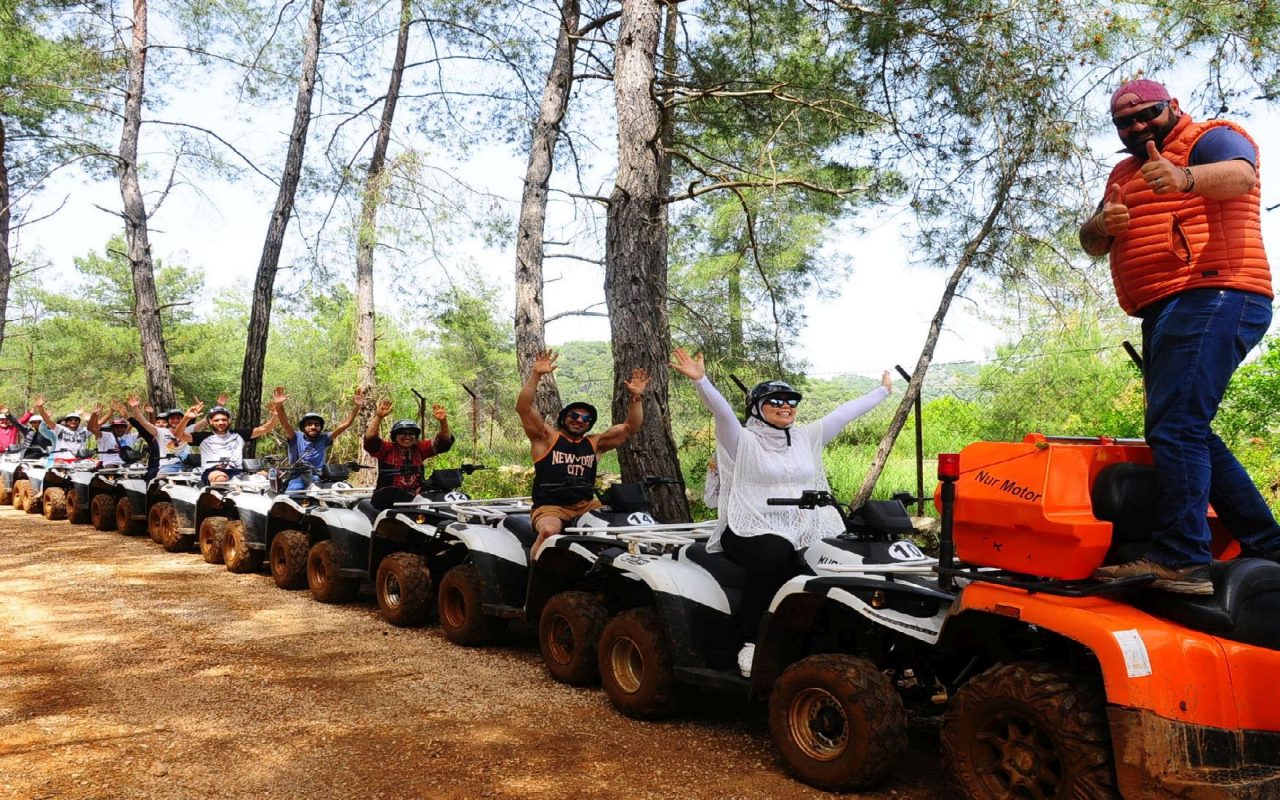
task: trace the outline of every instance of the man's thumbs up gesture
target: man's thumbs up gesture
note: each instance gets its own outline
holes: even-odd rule
[[[1114,237],[1126,230],[1129,226],[1130,222],[1129,210],[1123,199],[1122,189],[1119,184],[1113,184],[1109,186],[1103,202],[1101,223],[1103,230],[1107,236]]]
[[[1168,194],[1181,192],[1188,181],[1184,171],[1162,156],[1157,150],[1154,141],[1148,140],[1146,144],[1147,161],[1141,166],[1141,173],[1148,186],[1157,194]]]

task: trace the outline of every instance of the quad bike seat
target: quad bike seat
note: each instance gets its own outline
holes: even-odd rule
[[[1136,592],[1132,602],[1143,610],[1193,629],[1231,640],[1280,651],[1280,564],[1262,558],[1242,558],[1216,562],[1209,568],[1215,591],[1212,596],[1181,595],[1157,591]]]
[[[707,551],[705,542],[698,542],[686,548],[682,551],[684,557],[704,568],[723,587],[729,589],[741,589],[745,586],[747,579],[747,572],[723,552],[713,553]]]
[[[371,524],[376,518],[381,511],[368,499],[362,499],[357,502],[355,508],[362,513],[369,519]]]
[[[1090,491],[1090,496],[1094,517],[1113,524],[1111,545],[1104,560],[1104,564],[1118,564],[1141,558],[1152,545],[1158,499],[1158,493],[1154,468],[1148,465],[1129,462],[1119,462],[1106,467],[1099,472]]]
[[[532,525],[530,514],[525,513],[519,514],[509,514],[502,520],[501,527],[516,536],[522,546],[527,549],[531,548],[536,540],[537,535]]]

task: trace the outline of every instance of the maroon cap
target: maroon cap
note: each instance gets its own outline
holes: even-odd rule
[[[1111,109],[1113,113],[1142,104],[1159,101],[1170,101],[1171,97],[1167,89],[1163,84],[1147,79],[1137,79],[1126,83],[1117,89],[1111,97]]]

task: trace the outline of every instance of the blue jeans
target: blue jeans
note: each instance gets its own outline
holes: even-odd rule
[[[1152,450],[1160,501],[1153,547],[1147,557],[1165,566],[1177,568],[1210,563],[1211,535],[1206,518],[1208,502],[1247,553],[1267,553],[1280,550],[1280,527],[1246,471],[1210,427],[1234,370],[1268,330],[1272,315],[1270,299],[1254,293],[1221,289],[1198,289],[1183,292],[1144,310],[1142,327],[1146,402],[1145,437]]]

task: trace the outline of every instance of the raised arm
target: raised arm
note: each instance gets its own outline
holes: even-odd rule
[[[94,437],[100,437],[100,420],[103,409],[101,402],[94,405],[91,411],[87,424],[88,429]]]
[[[255,439],[259,438],[274,429],[277,423],[278,415],[273,415],[251,431],[250,439]]]
[[[892,393],[892,381],[890,373],[886,370],[882,375],[881,385],[862,396],[846,402],[832,411],[820,420],[822,440],[824,445],[834,439],[844,427],[876,406]]]
[[[438,452],[443,452],[452,446],[453,438],[448,423],[446,407],[440,404],[433,404],[432,411],[434,418],[438,421],[439,425],[438,431],[434,441],[440,445],[449,444],[442,450],[438,449]]]
[[[194,419],[200,415],[203,410],[203,403],[197,399],[197,402],[190,407],[185,413],[182,419],[176,429],[172,429],[172,433],[177,440],[184,443],[190,443],[192,440],[191,432],[188,431],[188,420]],[[197,427],[192,425],[193,432]]]
[[[365,432],[365,439],[380,439],[380,431],[382,420],[389,416],[393,408],[393,401],[389,398],[382,398],[378,403],[370,420]]]
[[[275,386],[270,404],[272,415],[280,426],[283,433],[288,440],[294,439],[294,430],[286,416],[284,405],[288,398],[283,386]],[[255,434],[255,438],[261,434]]]
[[[364,402],[363,387],[357,387],[353,395],[352,407],[347,418],[330,432],[330,436],[331,440],[335,440],[353,425]]]
[[[156,435],[156,429],[154,425],[146,416],[141,407],[140,399],[136,393],[131,392],[127,396],[126,401],[130,418],[143,430],[154,436]]]
[[[693,382],[700,399],[712,413],[715,426],[717,443],[725,448],[728,453],[736,453],[741,428],[741,424],[730,405],[706,376],[703,355],[699,353],[691,358],[683,348],[677,347],[673,354],[672,367]]]
[[[611,426],[599,436],[596,442],[597,452],[602,453],[618,447],[639,430],[643,422],[643,396],[650,379],[648,373],[641,369],[633,369],[629,380],[624,384],[630,395],[630,400],[627,417],[623,423]]]
[[[36,412],[40,417],[46,426],[51,430],[55,428],[56,424],[45,407],[43,395],[38,395],[34,400],[34,408]]]
[[[547,349],[535,357],[530,373],[517,398],[516,410],[526,434],[535,451],[544,450],[550,447],[553,440],[554,432],[543,419],[536,409],[534,402],[537,388],[543,376],[553,373],[557,368],[558,353]]]

